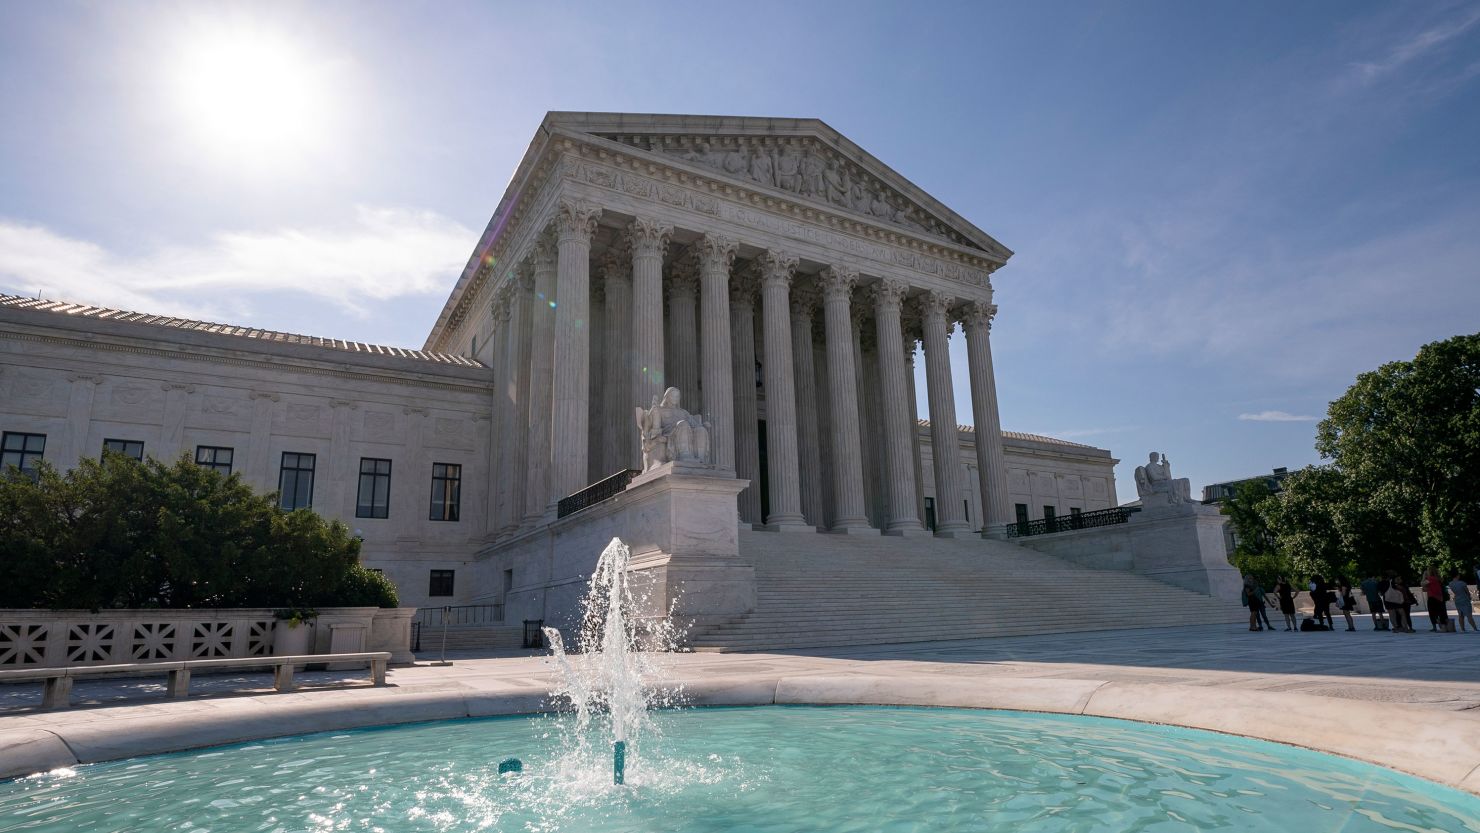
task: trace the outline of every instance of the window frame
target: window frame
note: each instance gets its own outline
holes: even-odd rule
[[[460,522],[461,464],[434,462],[432,475],[429,508],[429,520],[439,522]],[[442,511],[439,516],[439,497]]]
[[[0,431],[0,473],[13,464],[22,474],[36,481],[40,476],[34,464],[44,460],[45,447],[48,434],[22,431]],[[32,441],[39,438],[40,449],[31,449]],[[19,440],[20,448],[11,448],[13,437]]]
[[[447,598],[455,596],[455,579],[456,569],[429,569],[428,598]],[[439,583],[445,580],[445,592],[437,592],[443,586]]]
[[[100,461],[107,451],[111,450],[136,461],[142,461],[145,445],[144,441],[122,439],[118,438],[104,438],[103,443],[103,451],[100,455]],[[127,450],[130,445],[137,445],[137,454],[132,454]],[[110,444],[116,444],[123,447],[110,449]]]
[[[231,476],[234,463],[234,447],[228,447],[204,445],[196,445],[195,463],[199,466],[218,472],[225,476]],[[202,460],[202,452],[208,450],[212,452],[212,459],[208,461]],[[228,459],[224,464],[219,461],[219,454],[222,450],[227,453]]]
[[[355,517],[370,519],[388,519],[391,491],[392,460],[388,458],[361,457],[360,462]],[[369,503],[366,502],[367,477],[369,484]],[[367,464],[372,468],[367,472]]]
[[[316,476],[316,453],[311,453],[283,451],[280,458],[279,495],[279,506],[288,511],[300,509],[311,509]],[[284,489],[284,478],[289,472],[293,472],[295,476],[294,480],[293,499],[290,506],[288,490]],[[305,502],[297,503],[305,472],[307,476],[307,493]],[[294,457],[294,465],[289,467],[289,457]],[[309,464],[306,468],[300,464],[306,459]]]

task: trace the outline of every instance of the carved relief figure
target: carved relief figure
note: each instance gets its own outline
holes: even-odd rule
[[[754,153],[750,160],[750,178],[762,184],[775,187],[776,183],[774,165],[769,151],[764,148]]]
[[[808,196],[825,196],[824,177],[825,165],[823,160],[813,152],[807,151],[802,156],[800,165],[801,179],[801,185],[800,194]]]
[[[828,164],[823,176],[826,186],[826,195],[829,202],[845,207],[849,205],[848,199],[849,187],[849,174],[837,159],[832,159]]]
[[[801,185],[800,169],[801,163],[801,157],[794,145],[788,144],[782,151],[776,162],[778,187],[791,192],[799,192]]]
[[[668,387],[660,398],[655,397],[650,409],[634,408],[640,435],[645,471],[669,462],[710,463],[710,426],[700,417],[681,408],[681,396],[678,387]]]
[[[730,149],[724,156],[722,166],[723,170],[731,174],[745,175],[749,168],[749,162],[746,152],[738,147]]]
[[[1190,481],[1186,478],[1173,479],[1171,475],[1169,459],[1164,455],[1154,451],[1149,454],[1148,464],[1136,468],[1134,473],[1138,494],[1144,506],[1180,504],[1191,500],[1190,491]]]

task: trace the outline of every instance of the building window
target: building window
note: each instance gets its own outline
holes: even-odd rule
[[[434,463],[431,488],[430,521],[458,521],[460,516],[460,465],[454,464]]]
[[[448,597],[454,595],[454,570],[435,570],[430,570],[430,578],[428,596],[433,597]]]
[[[136,460],[142,460],[144,444],[142,441],[135,441],[109,438],[103,441],[103,452],[111,451]]]
[[[388,513],[390,487],[391,463],[390,459],[370,458],[361,458],[360,467],[359,488],[356,511],[356,517],[365,518],[388,518]]]
[[[27,476],[34,480],[38,478],[37,465],[43,458],[46,439],[46,434],[14,432],[4,432],[0,439],[0,472],[14,466]]]
[[[928,496],[924,498],[925,514],[925,524],[927,530],[934,531],[936,527],[935,505],[934,498]]]
[[[1070,507],[1070,512],[1072,516],[1078,516],[1082,514],[1081,508],[1077,507]]]
[[[280,495],[280,506],[287,510],[292,510],[311,507],[312,501],[316,455],[290,452],[284,452],[282,458],[279,489]]]
[[[1026,535],[1028,532],[1028,526],[1030,522],[1028,504],[1016,503],[1015,508],[1016,520],[1020,535]]]
[[[1056,516],[1056,512],[1055,507],[1048,505],[1043,505],[1043,518],[1047,521],[1052,522]]]
[[[234,451],[229,447],[197,446],[195,461],[200,466],[211,469],[225,476],[229,476],[232,470]]]

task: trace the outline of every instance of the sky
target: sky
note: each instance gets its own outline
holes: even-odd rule
[[[1429,2],[918,2],[576,3],[554,2],[85,3],[0,1],[0,291],[420,348],[546,110],[818,117],[1016,252],[993,279],[999,308],[992,341],[1003,426],[1111,449],[1121,501],[1136,497],[1131,471],[1154,448],[1194,486],[1319,462],[1312,445],[1316,422],[1359,373],[1413,355],[1421,344],[1480,329],[1480,3]],[[958,417],[970,421],[964,338],[951,339]]]

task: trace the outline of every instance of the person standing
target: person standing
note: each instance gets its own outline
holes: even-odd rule
[[[1449,584],[1449,588],[1453,596],[1456,613],[1457,624],[1460,632],[1465,632],[1465,622],[1468,621],[1470,630],[1480,632],[1480,628],[1477,628],[1474,616],[1471,596],[1469,587],[1463,579],[1463,573],[1457,571]]]
[[[1260,621],[1259,607],[1263,604],[1258,598],[1256,592],[1256,585],[1251,575],[1244,575],[1243,580],[1243,585],[1241,593],[1241,601],[1249,612],[1249,631],[1263,631]]]
[[[1447,590],[1432,567],[1425,571],[1423,579],[1423,588],[1427,604],[1428,615],[1431,623],[1431,632],[1447,631],[1448,619],[1445,602]]]
[[[1342,578],[1337,580],[1336,604],[1343,614],[1347,625],[1346,631],[1351,632],[1355,630],[1352,612],[1356,604],[1352,593],[1352,589],[1346,579]]]
[[[1374,630],[1382,630],[1383,626],[1385,608],[1382,593],[1386,588],[1382,586],[1382,582],[1376,575],[1371,575],[1361,581],[1360,587],[1371,613]]]
[[[1401,575],[1390,574],[1387,581],[1388,586],[1383,597],[1389,616],[1390,626],[1393,633],[1400,633],[1411,632],[1411,627],[1408,627],[1406,608],[1408,595],[1405,591]]]
[[[1285,631],[1293,631],[1297,629],[1294,601],[1294,592],[1289,582],[1284,576],[1279,577],[1275,586],[1275,593],[1277,597],[1280,610],[1285,622]]]
[[[1309,584],[1310,593],[1314,607],[1314,616],[1316,625],[1325,625],[1327,629],[1334,630],[1334,622],[1330,614],[1331,594],[1322,576],[1316,575]]]

